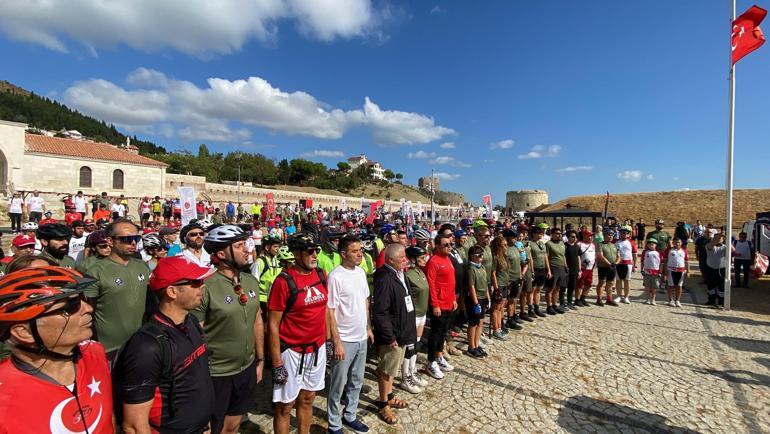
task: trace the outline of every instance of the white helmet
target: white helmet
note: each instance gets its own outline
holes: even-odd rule
[[[28,223],[24,223],[21,227],[22,231],[36,231],[38,228],[38,224],[34,222],[26,222]]]
[[[218,225],[212,227],[207,233],[204,240],[204,247],[209,253],[213,253],[222,249],[238,241],[249,238],[249,234],[245,232],[239,227],[235,225]]]

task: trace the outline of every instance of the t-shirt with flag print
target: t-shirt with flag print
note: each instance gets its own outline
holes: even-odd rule
[[[326,336],[326,310],[328,294],[327,287],[319,278],[318,273],[314,270],[307,274],[302,274],[294,267],[290,267],[286,271],[294,279],[298,292],[296,299],[290,310],[284,313],[279,329],[280,340],[293,350],[302,353],[311,353],[325,344]],[[268,307],[269,311],[279,311],[284,312],[289,295],[289,289],[286,279],[280,276],[275,279],[269,294]]]

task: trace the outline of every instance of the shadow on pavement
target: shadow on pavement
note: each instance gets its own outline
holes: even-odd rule
[[[759,364],[764,366],[769,372],[770,370],[770,359],[757,357],[752,359]]]
[[[717,315],[701,313],[675,312],[671,312],[675,315],[682,315],[695,316],[695,317],[712,321],[720,321],[738,324],[742,324],[752,326],[770,326],[770,321],[759,321],[748,318],[737,317],[730,315]]]
[[[686,428],[669,425],[665,417],[627,406],[582,395],[571,397],[564,401],[563,406],[559,411],[558,423],[561,428],[570,433],[584,432],[586,427],[579,422],[587,420],[591,422],[591,427],[599,432],[625,432],[629,430],[642,430],[652,433],[668,432],[677,433],[697,434],[699,432]]]
[[[726,370],[722,371],[713,369],[695,369],[694,372],[712,375],[732,383],[763,386],[770,387],[770,376],[756,373],[751,371],[741,370]]]
[[[716,341],[724,344],[736,350],[757,353],[770,354],[770,341],[726,336],[717,336],[711,335],[710,338]]]

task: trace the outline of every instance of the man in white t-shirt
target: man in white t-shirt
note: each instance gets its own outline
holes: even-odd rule
[[[121,218],[125,216],[126,210],[124,205],[118,201],[115,201],[111,206],[111,211],[113,215],[113,219]]]
[[[40,195],[39,190],[34,190],[32,195],[27,198],[27,204],[29,215],[29,221],[37,223],[42,219],[45,208],[45,201]]]
[[[81,220],[84,220],[87,212],[87,198],[84,196],[82,191],[78,191],[76,196],[72,199],[75,207],[75,212],[80,213],[81,215]]]
[[[68,255],[77,262],[82,260],[83,258],[87,237],[85,234],[85,224],[81,219],[72,223],[72,237],[70,238],[69,245]]]
[[[327,404],[329,432],[341,432],[343,423],[358,432],[365,432],[369,429],[357,417],[356,413],[365,370],[367,346],[367,340],[373,340],[373,335],[368,321],[369,315],[369,289],[365,271],[359,266],[363,258],[363,250],[359,238],[346,236],[339,240],[338,250],[343,262],[332,270],[328,277],[328,316],[334,351]],[[342,415],[340,400],[347,404]]]
[[[253,239],[257,254],[258,256],[262,250],[262,241],[264,235],[260,227],[260,223],[255,221],[255,226],[252,232],[251,237]]]

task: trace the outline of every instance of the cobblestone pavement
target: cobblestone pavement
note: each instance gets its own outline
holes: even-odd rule
[[[632,290],[632,305],[590,307],[541,320],[512,335],[511,341],[490,345],[488,358],[480,361],[463,355],[450,358],[456,369],[442,380],[433,380],[421,395],[396,392],[409,401],[411,408],[397,411],[400,422],[390,427],[377,418],[373,401],[376,395],[373,364],[369,363],[359,413],[374,433],[394,432],[421,433],[563,432],[576,433],[610,432],[747,433],[770,432],[770,317],[736,312],[728,312],[693,304],[694,299],[705,302],[705,293],[699,288],[684,294],[682,309],[662,305],[663,294],[658,294],[658,306],[642,305],[641,290]],[[264,386],[256,409],[242,425],[242,433],[272,432],[268,386]],[[313,432],[325,432],[325,393],[315,399]],[[642,287],[637,275],[631,288]],[[426,355],[420,354],[418,363],[422,366]],[[457,347],[465,350],[464,339]]]

